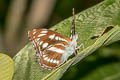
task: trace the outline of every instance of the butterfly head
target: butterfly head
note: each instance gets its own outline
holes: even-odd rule
[[[72,41],[68,43],[70,44],[64,49],[70,54],[68,55],[72,55],[75,51],[77,44],[78,35],[74,35]]]
[[[75,52],[77,44],[78,35],[74,35],[72,40],[73,41],[69,42],[68,46],[65,47],[65,52],[62,57],[62,61],[65,62],[68,58],[70,56]]]

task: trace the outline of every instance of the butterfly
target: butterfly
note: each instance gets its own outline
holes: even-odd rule
[[[75,33],[75,20],[74,22],[75,16],[72,21],[72,25],[71,29],[70,38],[67,37],[61,34],[54,31],[42,28],[38,29],[33,29],[28,31],[28,36],[32,42],[36,51],[36,54],[38,57],[39,64],[45,69],[53,70],[54,69],[58,67],[64,63],[69,57],[70,56],[74,53],[75,53],[77,44],[78,35],[76,34]],[[73,10],[73,17],[74,15],[74,8]]]

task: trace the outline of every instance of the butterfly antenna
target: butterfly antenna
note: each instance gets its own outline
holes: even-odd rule
[[[73,39],[73,37],[75,34],[75,12],[73,7],[72,12],[72,14],[73,16],[71,29],[70,35],[70,39]]]

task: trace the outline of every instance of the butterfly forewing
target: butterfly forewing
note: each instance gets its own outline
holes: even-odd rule
[[[59,43],[59,42],[65,42],[67,43],[71,41],[69,38],[65,37],[64,35],[59,34],[59,33],[55,32],[55,31],[47,30],[47,29],[33,29],[33,30],[31,30],[28,32],[28,34],[30,38],[30,40],[37,42],[41,46],[41,49],[43,49],[53,44],[55,44],[55,43]],[[44,44],[44,43],[46,43]],[[45,47],[45,46],[47,46]],[[48,43],[48,44],[47,43]],[[46,45],[45,45],[46,44]]]
[[[49,69],[53,69],[57,67],[61,64],[62,64],[62,59],[61,61],[62,57],[61,59],[62,54],[64,54],[64,50],[66,45],[67,47],[68,43],[72,40],[66,37],[65,36],[53,31],[45,29],[32,29],[34,30],[30,30],[28,33],[30,40],[32,40],[34,46],[36,50],[37,55],[40,57],[39,60],[41,65],[45,68]]]

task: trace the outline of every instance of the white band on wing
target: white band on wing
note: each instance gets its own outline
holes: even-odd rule
[[[61,54],[65,52],[64,50],[54,47],[51,47],[46,50],[48,50],[55,51],[53,52],[61,53]]]

